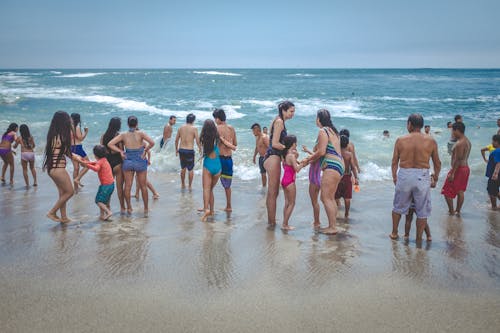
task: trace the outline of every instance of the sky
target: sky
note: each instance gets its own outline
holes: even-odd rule
[[[123,0],[119,1],[99,0],[72,1],[68,0],[0,0],[0,68],[500,68],[500,0],[461,1],[457,0],[300,0],[175,0]]]

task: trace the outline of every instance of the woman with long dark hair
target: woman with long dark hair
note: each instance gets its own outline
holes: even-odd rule
[[[122,167],[123,160],[121,154],[113,151],[108,147],[108,143],[114,138],[120,134],[121,126],[121,119],[118,117],[114,117],[110,119],[106,132],[102,135],[101,140],[101,144],[105,146],[107,150],[106,157],[112,169],[115,180],[115,184],[120,205],[120,210],[123,215],[126,212],[124,196],[124,178],[123,174]],[[118,147],[123,150],[123,145],[119,142]]]
[[[217,183],[221,175],[222,166],[220,161],[218,145],[219,137],[216,125],[210,118],[205,121],[200,134],[200,139],[203,149],[203,172],[202,176],[203,196],[203,215],[201,219],[204,223],[210,215],[214,216],[214,198],[213,189]]]
[[[131,189],[135,173],[137,173],[137,183],[141,190],[144,206],[144,217],[148,217],[149,213],[148,204],[148,192],[146,184],[147,178],[147,161],[146,157],[147,153],[154,145],[154,141],[146,134],[138,129],[138,119],[134,116],[129,116],[127,122],[128,122],[129,130],[114,137],[107,145],[109,149],[121,154],[123,161],[122,168],[124,175],[125,184],[124,189],[124,195],[127,207],[127,213],[131,214],[133,210],[131,203]],[[145,148],[144,142],[148,143]]]
[[[268,178],[268,188],[266,202],[268,217],[268,223],[271,227],[276,225],[276,202],[279,192],[281,173],[281,162],[284,157],[285,146],[283,139],[287,134],[285,125],[285,121],[292,118],[295,112],[295,108],[294,104],[288,101],[284,101],[278,105],[278,116],[273,121],[270,128],[270,143],[266,155],[264,163]]]
[[[47,213],[47,217],[56,222],[67,223],[71,221],[67,214],[66,205],[68,200],[73,196],[74,192],[70,176],[66,169],[66,157],[70,158],[74,157],[78,162],[79,156],[71,154],[71,144],[72,140],[71,129],[71,119],[67,112],[61,111],[57,111],[53,116],[47,136],[44,161],[43,166],[43,170],[47,170],[48,174],[55,184],[59,193],[59,198],[51,210]],[[60,210],[60,217],[56,214]]]
[[[321,158],[321,167],[323,171],[320,188],[321,192],[320,197],[326,212],[329,222],[329,227],[319,229],[321,233],[333,235],[337,233],[336,225],[337,205],[335,201],[335,194],[339,183],[344,173],[344,164],[341,152],[340,141],[338,132],[335,126],[333,125],[329,111],[325,109],[322,109],[317,112],[316,124],[320,129],[318,134],[316,151],[305,160],[311,163]]]
[[[5,176],[8,165],[10,168],[10,185],[13,185],[14,181],[13,179],[14,175],[14,159],[12,149],[12,143],[16,141],[17,137],[18,125],[15,123],[11,123],[6,130],[2,136],[0,143],[0,156],[4,163],[2,167],[1,182],[5,184]]]
[[[37,176],[35,168],[35,152],[34,154],[35,143],[34,139],[31,135],[29,128],[26,124],[21,124],[19,129],[21,136],[17,138],[17,139],[14,145],[14,150],[19,145],[21,145],[21,163],[23,170],[23,176],[27,187],[29,186],[28,169],[28,164],[31,171],[33,178],[33,186],[37,186]]]
[[[71,152],[81,157],[84,161],[90,161],[86,153],[83,148],[82,142],[86,137],[88,133],[88,129],[89,128],[85,127],[83,133],[81,127],[81,119],[80,114],[76,113],[71,113],[72,127],[72,135]],[[80,182],[82,177],[88,172],[88,168],[83,163],[81,171],[80,169],[80,163],[74,159],[73,164],[73,181],[75,193],[77,193],[80,186],[84,186]]]

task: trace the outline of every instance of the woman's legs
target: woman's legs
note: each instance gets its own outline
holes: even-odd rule
[[[69,199],[73,196],[74,192],[69,175],[64,168],[53,168],[49,173],[49,175],[56,185],[59,193],[59,199],[50,211],[48,212],[47,217],[48,217],[57,222],[65,223],[70,221],[67,215],[66,210],[66,204]],[[62,213],[60,219],[57,215],[58,209]]]
[[[148,197],[147,178],[147,171],[140,171],[142,172],[137,172],[137,182],[136,187],[137,185],[140,189],[143,200],[144,206],[144,217],[148,217],[148,210],[149,212],[148,205]]]
[[[201,218],[201,222],[205,222],[210,213],[211,190],[212,188],[212,176],[209,171],[205,168],[203,168],[202,173],[202,177],[203,199],[203,214]]]
[[[33,178],[33,182],[34,180],[33,186],[37,186],[37,175],[35,167],[35,162],[34,160],[30,160],[29,163],[29,167],[31,171]]]
[[[21,163],[23,171],[23,176],[25,181],[25,185],[28,186],[29,186],[28,171],[28,162],[24,160],[21,160]]]
[[[87,167],[83,167],[81,171],[80,170],[80,166],[79,162],[75,161],[72,161],[74,169],[73,172],[73,177],[75,192],[79,190],[77,189],[84,186],[80,183],[82,177],[87,173],[89,169]],[[87,161],[89,160],[88,156],[83,157],[83,159]]]
[[[120,163],[119,165],[115,166],[113,170],[113,174],[114,174],[116,180],[115,183],[118,197],[120,205],[120,211],[122,214],[126,212],[124,197],[124,177],[121,165]]]
[[[13,182],[14,172],[14,159],[13,154],[14,153],[10,152],[8,154],[4,155],[1,156],[2,159],[4,163],[2,167],[2,174],[1,178],[2,182],[5,182],[5,176],[7,168],[8,167],[10,167],[10,185],[13,185],[14,181]]]
[[[335,201],[335,195],[337,188],[338,184],[341,180],[341,176],[336,170],[328,169],[323,170],[323,176],[321,182],[321,200],[324,206],[329,222],[329,227],[320,229],[321,232],[327,234],[337,234],[336,224],[337,210],[337,205]]]
[[[127,209],[127,214],[131,214],[133,210],[131,204],[131,189],[135,171],[123,171],[125,183],[124,188],[124,198],[126,203]]]
[[[309,193],[313,210],[313,214],[314,220],[313,225],[314,229],[318,229],[320,226],[320,208],[318,200],[320,189],[321,188],[316,185],[311,183],[309,185]]]
[[[268,188],[266,200],[266,204],[268,216],[268,224],[272,226],[276,225],[276,202],[279,192],[280,181],[281,171],[281,160],[279,156],[273,155],[268,157],[264,163],[264,168],[266,169],[268,177]]]
[[[283,222],[282,229],[287,230],[292,230],[295,228],[290,226],[289,226],[288,222],[291,215],[293,211],[295,205],[296,193],[296,187],[295,183],[293,183],[283,189],[284,191],[285,199],[285,203],[283,211],[284,213],[284,217]]]

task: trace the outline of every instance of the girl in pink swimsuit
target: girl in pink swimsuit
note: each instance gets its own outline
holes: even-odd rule
[[[297,172],[304,167],[302,162],[297,161],[298,153],[296,149],[297,145],[297,138],[293,135],[288,135],[283,138],[285,149],[285,158],[283,162],[284,175],[281,181],[285,197],[284,214],[282,229],[285,230],[293,230],[294,228],[288,224],[289,219],[294,209],[296,196],[296,188],[295,181]]]

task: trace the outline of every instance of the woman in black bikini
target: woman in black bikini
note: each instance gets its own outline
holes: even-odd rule
[[[108,148],[108,144],[112,139],[120,134],[119,132],[121,128],[121,119],[117,117],[113,117],[109,122],[108,128],[101,138],[101,144],[105,146],[108,151],[106,157],[112,169],[116,182],[115,184],[120,205],[120,212],[125,215],[126,211],[124,197],[124,179],[123,175],[122,166],[123,161],[120,153],[115,152]],[[122,143],[118,143],[119,147],[123,149]]]
[[[45,152],[45,157],[43,165],[43,170],[47,170],[48,174],[57,187],[59,194],[59,199],[46,216],[56,222],[67,223],[71,221],[67,216],[66,207],[67,201],[73,196],[74,192],[72,182],[69,174],[66,170],[66,157],[73,159],[78,161],[80,157],[71,153],[71,119],[67,112],[61,111],[57,111],[53,116],[47,136],[47,141]],[[60,211],[61,215],[59,218],[56,211]]]
[[[264,164],[264,168],[266,169],[268,178],[268,188],[266,202],[268,217],[268,223],[271,227],[276,225],[276,202],[279,192],[281,173],[281,163],[285,146],[282,139],[287,135],[285,124],[285,121],[292,118],[295,112],[295,108],[294,104],[288,101],[284,101],[278,105],[279,115],[273,121],[270,128],[270,142],[269,147],[266,153],[266,158]]]

